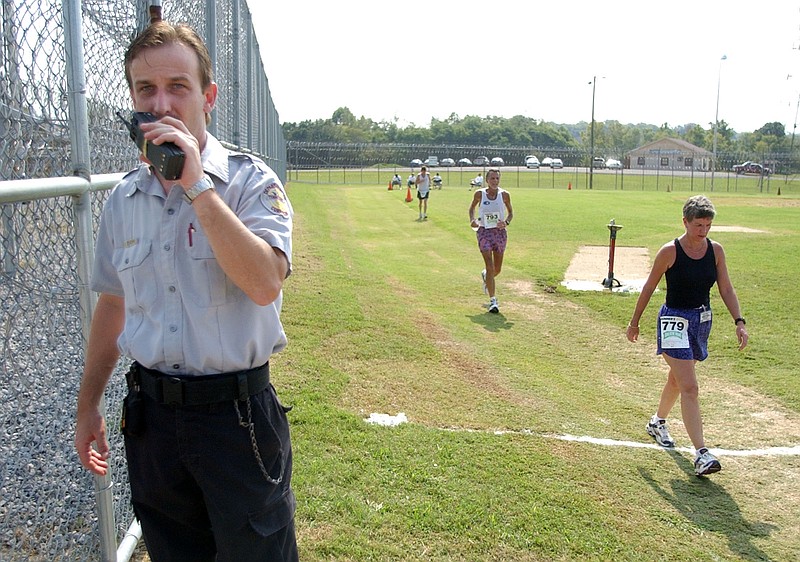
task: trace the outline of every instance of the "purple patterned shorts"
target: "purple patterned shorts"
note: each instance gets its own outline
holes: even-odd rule
[[[503,253],[505,250],[507,242],[507,230],[496,228],[485,229],[487,228],[480,227],[477,232],[477,239],[479,248],[482,253],[487,252],[494,252]]]

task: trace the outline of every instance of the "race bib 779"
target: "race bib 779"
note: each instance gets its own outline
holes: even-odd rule
[[[688,335],[688,320],[678,316],[662,316],[659,320],[659,327],[661,338],[661,347],[664,349],[671,349],[688,348],[690,347]]]

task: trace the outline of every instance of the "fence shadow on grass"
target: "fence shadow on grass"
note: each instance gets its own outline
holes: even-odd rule
[[[667,451],[686,477],[673,479],[670,483],[670,489],[665,489],[650,473],[647,469],[639,468],[639,473],[649,486],[697,528],[727,537],[730,549],[744,560],[768,561],[773,559],[754,544],[752,539],[768,537],[777,526],[767,523],[746,521],[738,505],[726,490],[711,478],[695,476],[693,462],[676,451]]]

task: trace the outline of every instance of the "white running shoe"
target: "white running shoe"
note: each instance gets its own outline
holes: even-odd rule
[[[670,448],[675,446],[675,443],[670,434],[665,420],[661,420],[660,422],[654,423],[652,421],[648,422],[646,429],[648,434],[651,435],[660,446]]]
[[[483,290],[484,294],[488,294],[488,289],[486,283],[486,271],[484,268],[481,273],[483,284]]]
[[[499,313],[499,309],[497,299],[493,296],[490,301],[488,309],[490,313]]]
[[[697,453],[694,463],[695,467],[695,472],[697,476],[707,475],[721,471],[721,465],[717,458],[712,455],[707,448],[701,448]]]

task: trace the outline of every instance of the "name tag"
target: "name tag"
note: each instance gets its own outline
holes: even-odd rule
[[[482,213],[482,222],[483,226],[487,229],[492,228],[496,228],[500,220],[500,213]]]
[[[688,335],[688,321],[682,317],[674,316],[661,316],[659,326],[661,337],[661,345],[662,349],[684,349],[690,347]]]

